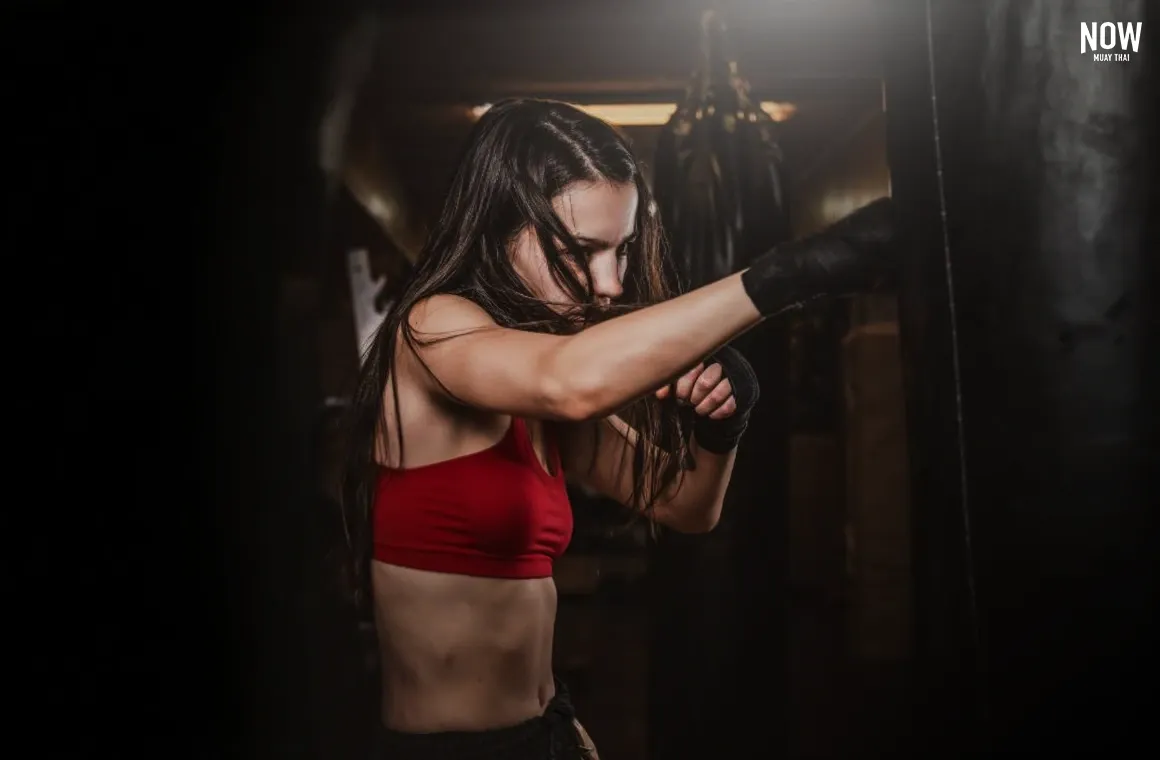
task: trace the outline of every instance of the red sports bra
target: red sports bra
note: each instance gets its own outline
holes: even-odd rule
[[[555,475],[547,473],[535,454],[524,421],[514,417],[508,431],[496,445],[482,451],[415,468],[380,468],[374,503],[374,557],[381,562],[423,570],[495,578],[550,578],[554,560],[561,556],[569,544],[573,529],[573,518],[557,447],[551,435],[547,436],[549,457]]]

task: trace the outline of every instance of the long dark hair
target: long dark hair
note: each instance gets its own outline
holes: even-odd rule
[[[525,227],[535,232],[556,281],[581,306],[580,326],[669,298],[673,281],[663,251],[663,236],[652,195],[626,139],[616,128],[565,103],[515,98],[491,106],[475,125],[446,196],[444,206],[412,274],[397,290],[380,327],[368,349],[351,402],[343,492],[343,507],[355,597],[365,601],[372,545],[372,503],[378,468],[375,449],[387,443],[384,396],[388,378],[395,368],[397,337],[401,334],[411,347],[432,341],[415,336],[406,317],[417,303],[435,294],[455,294],[477,303],[502,327],[557,333],[576,332],[578,316],[562,314],[535,297],[513,267],[508,246]],[[571,184],[587,180],[634,185],[639,195],[635,237],[628,244],[623,300],[611,306],[595,306],[590,277],[584,283],[567,265],[567,258],[583,265],[586,253],[553,211],[552,201]],[[632,463],[635,488],[632,506],[647,516],[660,495],[678,479],[688,449],[676,405],[648,396],[619,412],[641,437],[656,446],[638,452]],[[404,444],[400,428],[396,437],[401,463]],[[394,406],[398,420],[398,386],[393,386]]]

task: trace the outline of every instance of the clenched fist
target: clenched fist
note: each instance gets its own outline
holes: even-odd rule
[[[719,362],[714,362],[707,365],[703,361],[671,385],[662,387],[655,393],[658,399],[674,396],[678,404],[693,406],[697,415],[716,420],[724,419],[734,414],[738,408],[730,380]]]
[[[656,391],[657,399],[675,398],[678,404],[692,406],[697,416],[694,426],[694,439],[698,447],[714,453],[725,454],[736,447],[747,425],[749,414],[759,397],[759,388],[756,376],[748,363],[740,353],[730,347],[726,346],[681,377],[675,382]]]

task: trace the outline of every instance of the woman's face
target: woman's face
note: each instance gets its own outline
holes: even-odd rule
[[[573,260],[565,254],[563,260],[582,284],[588,284],[589,271],[592,279],[591,286],[598,303],[607,304],[621,296],[627,259],[625,253],[626,245],[635,234],[638,194],[634,185],[602,182],[588,182],[572,184],[553,200],[553,208],[573,237],[587,252],[587,262]],[[526,227],[518,236],[512,248],[513,266],[535,296],[561,312],[574,305],[574,300],[553,278],[544,252],[533,230]]]

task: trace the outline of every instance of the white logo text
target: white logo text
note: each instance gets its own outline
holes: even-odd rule
[[[1138,52],[1142,22],[1102,22],[1081,23],[1081,54],[1092,52],[1094,61],[1130,61],[1129,48],[1132,53]],[[1099,52],[1118,50],[1120,52]]]

